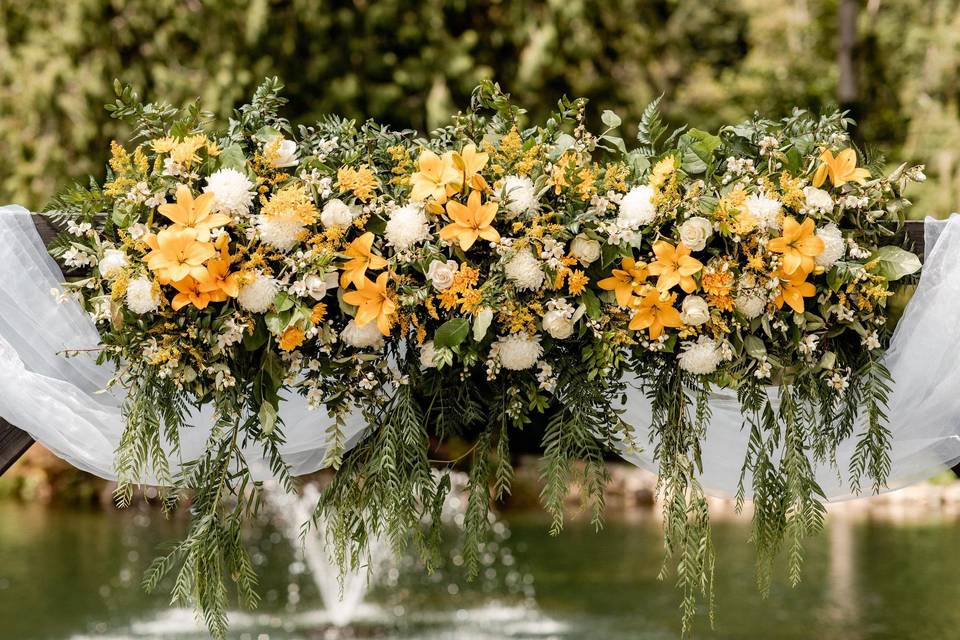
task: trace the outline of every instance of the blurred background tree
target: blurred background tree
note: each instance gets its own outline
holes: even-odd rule
[[[537,117],[549,111],[562,94],[588,96],[596,110],[612,108],[633,123],[649,100],[663,92],[668,118],[710,130],[756,111],[780,117],[796,106],[822,111],[842,102],[860,121],[857,137],[881,148],[894,161],[908,159],[926,162],[933,180],[915,193],[916,214],[946,214],[960,203],[960,0],[537,0],[526,2],[499,0],[251,0],[0,0],[0,200],[37,208],[71,180],[101,173],[110,140],[126,133],[101,107],[111,99],[113,77],[132,84],[147,98],[180,102],[196,97],[222,118],[266,75],[278,75],[286,82],[292,120],[306,123],[329,111],[423,129],[439,125],[466,103],[473,86],[484,77],[497,80]]]

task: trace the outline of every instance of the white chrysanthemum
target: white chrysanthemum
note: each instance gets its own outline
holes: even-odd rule
[[[504,178],[502,193],[505,207],[508,211],[516,216],[525,213],[534,211],[540,206],[533,181],[528,177],[511,175]]]
[[[761,315],[764,311],[766,307],[766,300],[760,289],[745,289],[737,293],[734,298],[734,302],[736,309],[748,319],[752,319]]]
[[[430,227],[426,216],[422,208],[414,204],[410,204],[395,210],[386,224],[384,234],[388,242],[398,251],[403,251],[411,248],[415,245],[430,238]]]
[[[623,196],[619,206],[618,225],[625,228],[636,229],[654,222],[656,218],[656,210],[653,201],[654,190],[649,185],[642,185],[633,188]]]
[[[206,180],[205,193],[214,193],[212,212],[235,216],[248,216],[255,196],[254,185],[245,174],[237,170],[228,168],[219,170],[209,176]]]
[[[379,330],[376,322],[371,321],[361,326],[356,324],[355,320],[350,320],[340,334],[341,338],[347,345],[359,348],[379,348],[383,343],[383,336]]]
[[[512,259],[505,265],[505,272],[508,279],[514,282],[517,289],[524,290],[534,290],[538,289],[543,285],[544,277],[540,262],[529,250],[525,249],[516,253]]]
[[[261,273],[257,273],[254,280],[240,289],[237,300],[240,306],[244,309],[253,313],[262,313],[267,311],[272,305],[278,289],[276,281],[272,278]]]
[[[110,249],[105,252],[104,256],[99,262],[98,266],[100,273],[104,278],[111,279],[115,278],[121,271],[129,265],[129,260],[124,252],[116,249]]]
[[[707,336],[700,336],[696,342],[689,341],[682,344],[683,351],[678,357],[680,367],[687,372],[700,375],[713,373],[721,362],[722,353],[718,343]]]
[[[745,202],[745,208],[752,218],[756,221],[758,226],[769,230],[775,230],[781,228],[781,204],[778,200],[762,195],[752,195]]]
[[[421,348],[420,359],[421,366],[426,369],[433,368],[435,367],[434,358],[436,354],[436,350],[433,340],[424,343]]]
[[[494,346],[497,352],[501,366],[509,370],[525,370],[533,367],[542,355],[542,349],[539,335],[529,335],[525,333],[516,333],[498,339]]]
[[[142,314],[150,313],[156,310],[159,306],[160,302],[158,294],[154,289],[154,284],[150,279],[141,276],[131,281],[128,285],[126,293],[127,306],[135,313]]]
[[[846,246],[841,232],[835,224],[831,223],[816,231],[816,235],[824,242],[824,249],[822,253],[815,257],[815,263],[823,268],[828,269],[844,256]]]
[[[353,222],[353,209],[340,199],[335,198],[328,201],[324,206],[320,216],[320,220],[324,227],[338,226],[343,227],[347,227]]]
[[[827,191],[812,186],[808,186],[803,189],[806,206],[810,209],[822,212],[826,212],[832,210],[834,205],[833,199]]]
[[[288,251],[298,242],[302,233],[306,227],[302,219],[291,212],[290,216],[272,215],[265,215],[261,214],[256,216],[256,226],[262,242],[281,251]]]

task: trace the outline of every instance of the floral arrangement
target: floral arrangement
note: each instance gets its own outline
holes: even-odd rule
[[[258,507],[259,491],[243,452],[262,448],[282,486],[294,488],[278,449],[284,440],[279,408],[283,393],[299,393],[330,419],[328,465],[338,470],[317,504],[344,567],[363,562],[366,541],[384,535],[398,550],[412,541],[430,561],[440,534],[437,514],[450,483],[444,469],[470,461],[465,563],[477,568],[493,502],[511,491],[510,437],[520,429],[543,432],[543,504],[561,530],[568,484],[575,480],[599,525],[609,451],[650,447],[660,466],[666,557],[676,561],[685,631],[701,595],[709,596],[714,560],[706,500],[698,479],[700,445],[709,421],[709,391],[719,386],[736,390],[750,437],[739,500],[752,493],[760,588],[766,589],[777,550],[788,545],[791,579],[799,580],[803,538],[820,529],[824,511],[813,463],[830,460],[840,440],[858,438],[850,482],[882,485],[889,463],[884,409],[890,380],[881,358],[891,333],[887,305],[893,282],[920,269],[917,257],[896,245],[907,183],[924,178],[920,166],[882,175],[882,163],[853,149],[843,114],[816,117],[800,110],[780,121],[756,118],[711,134],[695,129],[667,130],[653,102],[637,125],[637,145],[627,148],[617,115],[603,111],[601,132],[589,130],[585,100],[562,100],[548,122],[531,125],[494,83],[478,87],[469,109],[429,136],[331,117],[296,130],[279,115],[281,84],[268,80],[220,131],[199,108],[148,104],[120,85],[111,111],[135,127],[131,144],[114,143],[106,182],[68,190],[50,207],[66,230],[50,251],[77,276],[64,286],[94,318],[103,338],[99,358],[117,365],[116,383],[127,389],[127,426],[117,453],[121,506],[149,470],[160,479],[168,505],[189,494],[194,521],[187,538],[154,564],[145,583],[153,589],[172,570],[174,600],[197,605],[215,637],[225,637],[228,581],[247,605],[256,604],[256,576],[242,542],[241,525]],[[190,406],[213,405],[217,419],[204,454],[173,473],[169,461]],[[628,386],[640,386],[653,406],[652,440],[639,442],[621,417],[622,397]],[[344,419],[359,410],[370,426],[358,445],[345,451]],[[473,443],[467,454],[445,462],[436,459],[453,436]],[[865,431],[854,433],[858,413],[866,416]]]

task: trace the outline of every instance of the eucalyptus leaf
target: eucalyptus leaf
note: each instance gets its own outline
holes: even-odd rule
[[[446,322],[438,328],[434,336],[434,344],[438,347],[454,347],[460,344],[468,336],[470,329],[470,323],[464,318],[454,318]]]

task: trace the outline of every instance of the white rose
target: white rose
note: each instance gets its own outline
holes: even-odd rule
[[[698,216],[694,216],[685,221],[680,228],[680,241],[694,251],[700,251],[704,249],[708,240],[712,236],[713,230],[711,223],[705,218]]]
[[[542,321],[543,329],[553,337],[557,339],[566,339],[572,335],[574,327],[573,321],[563,312],[556,310],[550,310],[543,316]]]
[[[580,261],[581,264],[587,265],[599,259],[601,254],[601,246],[599,242],[590,238],[583,234],[579,234],[572,241],[570,247],[570,252],[573,257]]]
[[[827,191],[812,186],[808,186],[803,189],[806,202],[806,206],[810,209],[822,212],[826,212],[833,209],[834,203],[831,196]]]
[[[299,163],[297,146],[296,142],[291,140],[281,139],[277,151],[277,156],[271,163],[272,167],[277,168],[282,168],[295,166]],[[276,136],[268,144],[275,144],[277,139],[281,136]]]
[[[707,303],[705,299],[696,295],[689,295],[684,298],[681,307],[681,319],[683,323],[689,326],[697,326],[703,324],[709,320],[710,315]]]
[[[383,343],[383,336],[379,330],[376,322],[371,321],[361,326],[356,324],[355,320],[351,319],[340,334],[344,342],[350,346],[361,348],[369,348],[380,347]]]
[[[433,340],[424,343],[421,348],[420,359],[421,366],[426,369],[433,368],[435,367],[434,358],[436,354],[436,350]]]
[[[121,271],[129,265],[129,260],[124,252],[116,249],[108,249],[99,263],[99,271],[104,278],[111,279],[115,278]]]
[[[655,191],[648,185],[642,185],[633,188],[623,196],[619,207],[618,226],[625,228],[635,229],[652,223],[656,218],[656,210],[652,200]]]
[[[330,289],[336,289],[338,285],[338,281],[337,272],[328,274],[323,278],[317,275],[313,274],[307,276],[304,281],[304,286],[307,294],[316,300],[320,300],[325,297]]]
[[[343,227],[347,227],[353,222],[353,210],[349,206],[339,199],[335,198],[328,201],[324,206],[320,216],[320,220],[324,227],[338,226]]]
[[[449,288],[453,283],[454,277],[458,270],[458,263],[452,259],[445,262],[438,260],[432,260],[428,268],[427,275],[435,289],[441,290]]]

